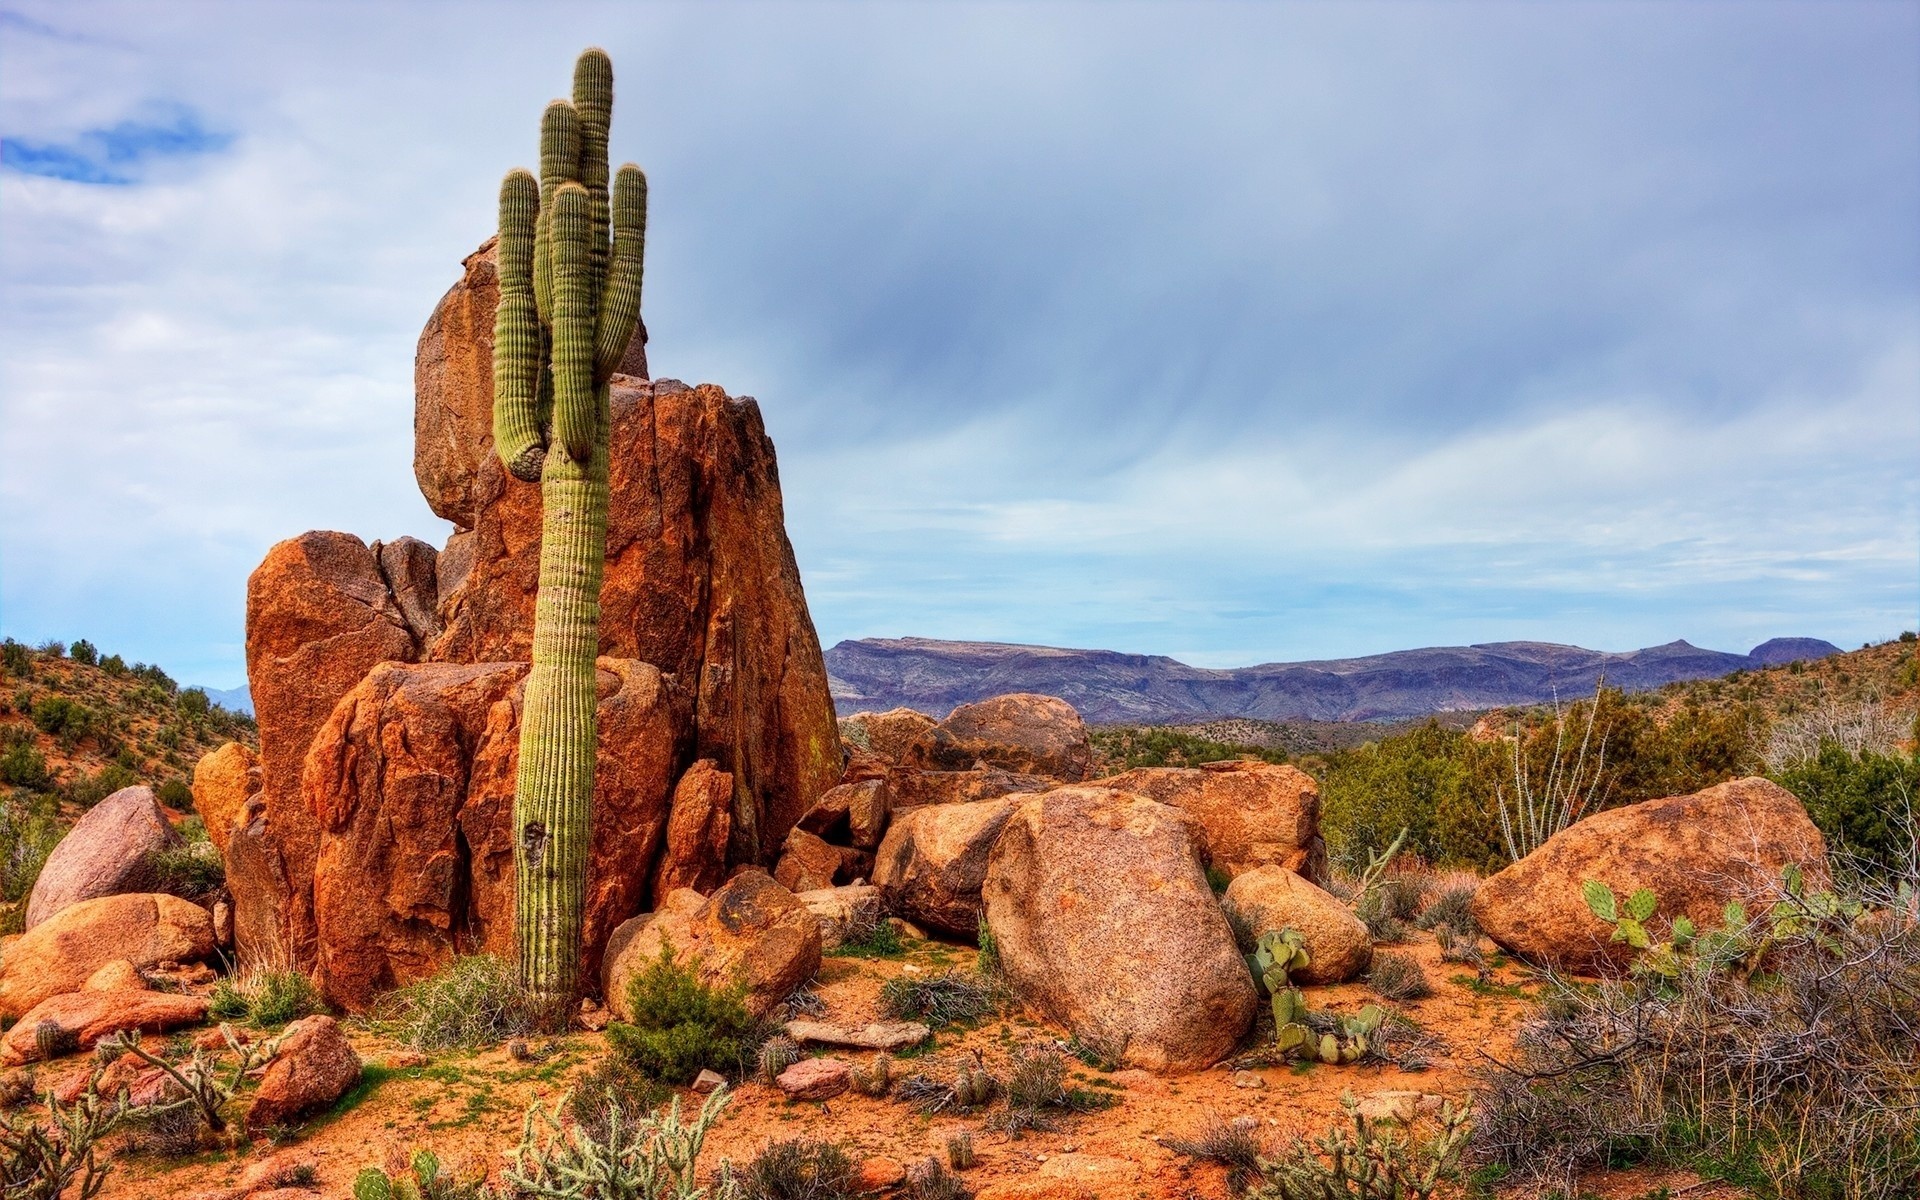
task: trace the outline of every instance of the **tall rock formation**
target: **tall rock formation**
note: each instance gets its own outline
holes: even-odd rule
[[[382,711],[441,675],[385,684],[380,703],[362,695],[379,663],[516,664],[449,687],[468,693],[517,683],[530,654],[541,526],[539,489],[508,477],[492,448],[491,347],[497,284],[491,241],[467,258],[463,275],[437,306],[421,337],[416,363],[415,476],[431,509],[457,527],[441,551],[409,538],[369,546],[347,533],[311,532],[274,546],[248,583],[247,659],[261,737],[261,798],[229,850],[241,927],[273,933],[275,956],[308,968],[340,962],[341,998],[361,1005],[373,988],[425,974],[452,946],[492,944],[471,932],[499,919],[475,908],[498,885],[510,896],[512,863],[474,864],[475,885],[447,893],[405,938],[383,921],[317,920],[315,874],[324,839],[332,861],[375,867],[378,856],[355,844],[356,813],[387,812],[382,772],[348,761],[382,748]],[[647,812],[644,855],[614,863],[594,854],[595,870],[620,874],[588,883],[610,924],[641,911],[675,781],[700,758],[732,781],[727,863],[770,864],[795,821],[838,779],[843,761],[824,662],[785,529],[776,458],[755,402],[711,386],[647,380],[642,330],[613,381],[608,551],[600,627],[603,683],[611,659],[654,670],[664,701],[650,708],[647,743],[645,778],[621,784],[649,792],[607,812]],[[472,803],[463,795],[436,798],[414,836],[421,847],[441,845],[447,817]],[[447,719],[448,752],[469,766],[483,747],[469,719]],[[602,767],[619,772],[629,749],[609,727],[602,740]],[[488,716],[483,743],[505,736]],[[416,932],[424,949],[398,951]],[[322,880],[322,894],[348,894]]]

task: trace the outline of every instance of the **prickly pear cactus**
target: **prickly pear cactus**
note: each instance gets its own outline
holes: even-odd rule
[[[510,171],[501,186],[494,366],[494,431],[497,453],[514,478],[542,485],[543,525],[531,671],[525,694],[515,799],[516,929],[521,980],[558,1012],[577,987],[597,736],[595,658],[607,526],[609,381],[638,320],[644,250],[647,183],[636,165],[623,165],[608,191],[607,140],[612,104],[612,67],[604,51],[589,49],[576,64],[572,101],[555,100],[542,117],[539,181],[525,170]]]

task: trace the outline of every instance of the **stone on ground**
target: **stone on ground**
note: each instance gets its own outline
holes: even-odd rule
[[[206,998],[141,989],[137,990],[83,990],[51,996],[30,1009],[0,1041],[0,1065],[16,1065],[38,1059],[37,1030],[43,1023],[52,1022],[79,1048],[90,1048],[102,1039],[127,1030],[157,1033],[204,1021],[209,1006]]]
[[[789,1067],[778,1076],[776,1082],[781,1091],[792,1101],[817,1101],[830,1099],[845,1093],[850,1085],[850,1066],[844,1061],[835,1057],[805,1059]]]
[[[250,1134],[287,1123],[293,1118],[330,1106],[352,1088],[361,1076],[362,1064],[338,1022],[331,1016],[315,1014],[289,1024],[266,1070],[245,1121]]]
[[[931,806],[896,813],[875,857],[873,883],[880,889],[888,911],[915,923],[969,939],[977,934],[982,907],[981,888],[986,876],[989,853],[1020,802],[1016,796],[982,801]]]
[[[1208,885],[1190,823],[1180,809],[1094,785],[1058,789],[1024,801],[1006,824],[990,855],[984,890],[985,920],[997,943],[1002,967],[1018,996],[1080,1038],[1130,1065],[1175,1072],[1202,1069],[1229,1053],[1255,1017],[1257,994],[1228,924]]]
[[[740,982],[746,986],[745,1004],[755,1016],[764,1016],[816,973],[820,966],[822,941],[819,923],[805,905],[763,871],[747,870],[737,875],[708,898],[686,889],[674,892],[661,909],[621,924],[608,940],[602,980],[607,1007],[621,1020],[633,1019],[627,998],[628,982],[660,958],[663,948],[670,948],[674,962],[693,966],[701,980],[711,987],[726,988]]]

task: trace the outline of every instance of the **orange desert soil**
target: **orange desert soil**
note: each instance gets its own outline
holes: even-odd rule
[[[1436,989],[1427,999],[1390,1005],[1442,1039],[1430,1069],[1413,1073],[1382,1066],[1259,1067],[1260,1087],[1237,1086],[1230,1063],[1185,1076],[1157,1077],[1133,1070],[1103,1072],[1070,1060],[1070,1083],[1120,1097],[1112,1108],[1060,1117],[1055,1130],[1012,1137],[988,1130],[986,1114],[924,1116],[907,1104],[848,1093],[826,1102],[788,1103],[774,1087],[742,1083],[708,1140],[702,1163],[709,1170],[724,1158],[743,1164],[770,1141],[806,1136],[840,1141],[856,1162],[881,1156],[905,1167],[926,1156],[942,1156],[950,1134],[971,1132],[979,1162],[961,1176],[982,1200],[1068,1200],[1080,1197],[1228,1198],[1223,1168],[1191,1161],[1164,1143],[1197,1131],[1210,1116],[1253,1118],[1270,1142],[1318,1134],[1342,1118],[1340,1096],[1400,1091],[1464,1098],[1485,1052],[1505,1059],[1536,989],[1529,972],[1504,963],[1478,988],[1469,968],[1442,962],[1430,937],[1415,933],[1416,943],[1396,948],[1418,958]],[[356,1105],[315,1119],[281,1148],[262,1142],[236,1153],[173,1161],[133,1153],[118,1158],[102,1200],[184,1195],[235,1184],[247,1168],[270,1156],[315,1167],[318,1196],[346,1198],[361,1167],[399,1163],[415,1148],[428,1148],[464,1175],[497,1170],[518,1138],[523,1110],[535,1098],[553,1105],[605,1050],[602,1035],[577,1032],[533,1044],[543,1061],[516,1063],[503,1049],[422,1056],[354,1022],[351,1036],[364,1061],[383,1077]],[[904,957],[886,960],[826,959],[815,985],[833,1020],[860,1023],[880,1018],[878,989],[895,974],[971,967],[974,951],[937,942],[914,942]],[[945,1080],[974,1051],[998,1074],[1016,1046],[1057,1043],[1058,1030],[1017,1014],[938,1032],[931,1048],[896,1062],[895,1079],[921,1070]],[[1621,1200],[1664,1186],[1691,1200],[1731,1200],[1746,1193],[1682,1173],[1609,1172],[1583,1181],[1585,1194]],[[1359,982],[1306,990],[1310,1006],[1351,1012],[1380,999]],[[852,1062],[872,1058],[867,1052],[846,1052]],[[701,1098],[683,1092],[688,1107]]]

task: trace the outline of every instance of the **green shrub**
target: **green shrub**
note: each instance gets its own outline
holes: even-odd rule
[[[175,778],[163,782],[156,790],[156,796],[161,804],[176,811],[186,812],[192,808],[193,800],[191,786],[183,779]]]
[[[626,994],[632,1021],[611,1023],[606,1033],[610,1047],[637,1068],[668,1084],[689,1084],[702,1068],[737,1075],[743,1073],[756,1025],[744,1006],[744,984],[719,991],[702,983],[693,971],[674,962],[671,946],[663,946],[659,957],[629,981]]]
[[[59,792],[65,800],[85,808],[90,808],[109,795],[139,782],[139,777],[135,772],[115,763],[105,766],[91,775],[84,775],[63,786]]]
[[[1796,795],[1834,848],[1842,848],[1878,869],[1900,866],[1913,848],[1912,831],[1905,825],[1913,810],[1908,807],[1920,794],[1920,755],[1896,756],[1868,751],[1855,755],[1832,741],[1825,741],[1815,757],[1778,773],[1775,780]]]
[[[206,717],[212,708],[211,703],[205,691],[197,686],[182,690],[178,695],[177,703],[180,710],[188,717],[196,719]]]
[[[44,756],[31,744],[17,743],[0,753],[0,784],[42,792],[52,787],[52,778]]]
[[[434,976],[387,994],[374,1005],[374,1025],[416,1050],[475,1049],[534,1031],[540,1015],[538,1001],[521,986],[512,964],[490,954],[456,958]]]
[[[1287,755],[1282,751],[1268,747],[1220,742],[1170,728],[1125,726],[1090,730],[1090,740],[1097,760],[1109,771],[1115,773],[1140,767],[1189,767],[1211,762],[1253,758],[1272,763],[1286,763]]]
[[[96,665],[98,658],[97,648],[89,641],[81,638],[73,643],[69,652],[74,661],[88,666]]]
[[[57,659],[63,658],[66,654],[66,644],[56,639],[50,639],[41,643],[37,649],[39,653],[47,657]]]
[[[112,676],[118,677],[127,673],[127,665],[123,657],[118,654],[112,654],[102,658],[99,663],[100,668]]]
[[[1405,1001],[1426,998],[1432,994],[1432,986],[1420,964],[1410,955],[1387,951],[1375,953],[1367,978],[1369,988],[1388,1000]]]
[[[35,726],[44,733],[57,736],[80,737],[90,730],[94,720],[94,714],[87,706],[60,696],[47,695],[36,699],[33,703],[30,716]]]
[[[414,1151],[407,1169],[392,1177],[376,1167],[363,1168],[356,1177],[353,1186],[353,1200],[488,1200],[490,1194],[480,1179],[463,1180],[443,1169],[437,1157],[429,1151],[423,1149]]]
[[[16,799],[0,800],[0,903],[17,906],[8,910],[0,925],[20,926],[24,921],[24,902],[29,895],[47,858],[63,836],[56,813],[44,801],[32,808]],[[19,928],[0,927],[0,933],[19,932]]]
[[[153,852],[148,861],[156,878],[155,890],[191,899],[210,895],[225,885],[224,863],[218,850],[208,841],[189,841]]]
[[[820,1139],[800,1137],[769,1144],[746,1165],[740,1180],[745,1200],[847,1200],[856,1194],[856,1165],[838,1144]]]
[[[883,917],[862,929],[852,930],[839,946],[827,952],[829,956],[862,959],[874,959],[897,958],[904,954],[906,949],[891,921]]]
[[[248,1021],[260,1028],[276,1029],[304,1016],[325,1012],[326,1006],[317,989],[307,976],[295,970],[258,968],[243,976],[221,978],[216,984],[210,998],[209,1014],[220,1021]]]
[[[574,1083],[565,1105],[566,1114],[595,1142],[604,1142],[610,1132],[610,1124],[616,1111],[629,1118],[651,1111],[669,1096],[669,1090],[618,1055],[609,1054],[604,1056]]]
[[[7,673],[24,678],[31,677],[33,672],[32,653],[29,648],[11,638],[6,638],[0,645],[0,664]]]

